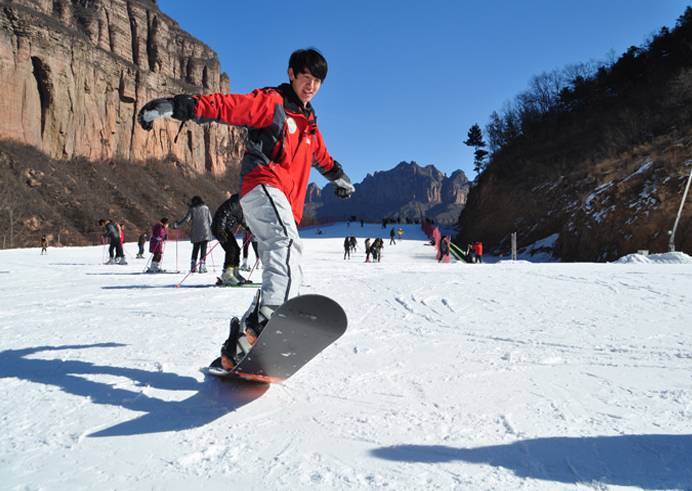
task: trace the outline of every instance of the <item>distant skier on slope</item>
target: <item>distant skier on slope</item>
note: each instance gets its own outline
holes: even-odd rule
[[[159,223],[154,224],[152,227],[149,250],[153,255],[152,261],[146,272],[151,273],[159,273],[163,271],[160,266],[167,238],[168,222],[170,221],[166,217],[160,219]]]
[[[290,298],[298,295],[302,277],[301,261],[303,246],[296,227],[301,220],[311,165],[315,167],[334,184],[337,197],[348,198],[356,190],[339,163],[330,156],[318,127],[311,101],[319,91],[326,77],[328,68],[326,59],[315,49],[302,49],[294,52],[289,59],[288,76],[289,82],[276,87],[258,89],[247,95],[229,94],[217,94],[192,96],[184,95],[150,101],[139,112],[139,123],[145,129],[150,131],[156,118],[170,116],[183,122],[190,120],[197,123],[220,122],[248,128],[246,151],[241,166],[241,180],[240,201],[246,222],[257,239],[262,262],[264,266],[262,288],[241,321],[247,340],[253,344],[275,310]],[[234,353],[223,349],[222,356],[223,367],[230,370],[235,364]]]
[[[258,247],[257,242],[249,229],[246,228],[243,235],[242,259],[242,263],[240,267],[240,271],[252,271],[248,263],[249,250],[250,244],[252,247],[254,252],[257,259],[256,258],[255,268],[261,268],[259,258]]]
[[[351,245],[351,241],[349,236],[346,236],[344,240],[343,246],[344,250],[344,260],[349,259],[350,261]]]
[[[109,219],[100,219],[97,223],[104,228],[104,232],[103,237],[109,241],[109,261],[105,264],[116,264],[127,265],[122,248],[120,228],[116,223]]]
[[[245,278],[241,276],[239,272],[240,254],[240,248],[236,242],[235,235],[243,225],[243,213],[239,201],[239,195],[227,193],[228,198],[217,208],[212,221],[212,232],[225,252],[225,257],[223,267],[223,272],[220,278],[222,285],[231,286],[236,286],[248,282]]]
[[[191,229],[190,240],[193,244],[191,260],[190,272],[206,273],[207,271],[205,263],[208,241],[212,240],[211,226],[212,218],[209,209],[200,196],[193,196],[190,202],[187,214],[172,225],[173,230],[179,228],[186,223],[191,221]],[[197,269],[197,261],[198,253],[200,258],[199,265]]]

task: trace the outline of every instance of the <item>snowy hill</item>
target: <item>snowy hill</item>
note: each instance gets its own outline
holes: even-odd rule
[[[215,274],[194,274],[176,289],[184,274],[141,275],[145,261],[134,260],[135,244],[126,244],[129,266],[104,266],[102,247],[51,249],[46,257],[36,249],[0,251],[0,472],[4,489],[373,489],[578,489],[628,486],[651,489],[692,489],[692,303],[692,264],[676,263],[538,264],[525,261],[478,265],[437,263],[416,226],[404,226],[406,240],[389,247],[388,228],[340,224],[303,231],[305,254],[303,293],[329,294],[344,306],[350,323],[344,336],[284,384],[265,387],[207,379],[201,370],[215,357],[226,334],[228,318],[246,309],[254,290],[209,288]],[[362,238],[379,234],[386,240],[381,264],[363,263]],[[351,260],[343,261],[343,235],[358,235],[360,248]],[[169,241],[163,267],[175,271],[176,244]],[[188,264],[190,244],[177,243],[179,266]],[[218,247],[207,264],[218,269],[222,258]]]

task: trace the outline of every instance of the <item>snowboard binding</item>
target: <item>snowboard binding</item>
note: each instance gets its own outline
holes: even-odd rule
[[[230,371],[238,364],[239,358],[239,354],[244,355],[242,349],[239,345],[240,331],[240,321],[237,317],[233,317],[230,322],[230,331],[229,336],[223,344],[221,348],[221,365],[225,370]]]

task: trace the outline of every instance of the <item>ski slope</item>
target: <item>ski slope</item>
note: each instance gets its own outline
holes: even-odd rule
[[[104,266],[102,247],[50,248],[45,257],[36,249],[0,251],[0,488],[5,489],[167,489],[400,489],[537,490],[570,489],[692,489],[692,263],[680,253],[678,263],[538,264],[526,261],[476,265],[436,263],[420,231],[411,224],[400,244],[389,246],[389,229],[352,224],[305,230],[304,293],[328,294],[342,304],[350,320],[346,334],[284,384],[269,387],[207,379],[201,371],[216,355],[227,333],[228,318],[244,311],[255,290],[213,288],[214,273],[192,275],[176,289],[184,274],[140,275],[146,261],[134,259],[135,244],[126,244],[129,266]],[[386,240],[381,264],[364,264],[363,237],[380,235]],[[343,236],[358,235],[360,248],[350,261],[343,261]],[[162,265],[175,271],[176,243],[169,241]],[[190,244],[180,242],[177,255],[181,269],[188,264]],[[220,275],[221,251],[217,247],[207,264]]]

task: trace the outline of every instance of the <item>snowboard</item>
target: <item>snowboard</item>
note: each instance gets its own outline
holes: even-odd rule
[[[343,334],[347,327],[347,317],[341,306],[330,298],[315,294],[309,294],[292,298],[277,309],[251,348],[231,371],[226,371],[221,365],[221,357],[215,359],[208,368],[208,373],[215,376],[230,378],[238,378],[254,382],[267,383],[279,383],[289,378]]]

